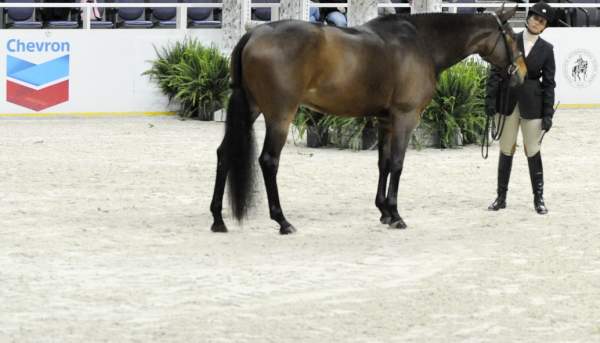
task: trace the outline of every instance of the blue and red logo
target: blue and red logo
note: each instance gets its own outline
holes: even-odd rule
[[[66,42],[25,42],[18,39],[9,39],[6,48],[9,53],[18,53],[19,57],[12,55],[7,55],[7,74],[6,87],[7,101],[36,111],[40,111],[69,100],[69,60],[70,44]],[[40,63],[33,63],[32,60],[46,60]],[[27,60],[22,57],[23,53],[27,56]]]

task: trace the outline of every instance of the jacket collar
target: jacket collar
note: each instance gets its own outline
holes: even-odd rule
[[[525,35],[521,31],[518,35],[517,40],[518,48],[521,52],[522,53],[525,60],[527,60],[534,54],[535,54],[538,49],[535,47],[538,47],[542,38],[540,37],[535,41],[528,55],[526,56],[525,57],[524,44],[524,40],[523,36]]]

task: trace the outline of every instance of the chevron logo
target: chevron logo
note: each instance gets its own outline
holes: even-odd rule
[[[7,61],[6,100],[11,103],[36,111],[40,111],[64,102],[69,101],[69,54],[42,63],[36,64],[26,60],[9,55],[7,55]]]

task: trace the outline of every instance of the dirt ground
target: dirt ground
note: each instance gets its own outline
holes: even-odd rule
[[[257,205],[242,227],[227,217],[229,234],[210,233],[210,204],[216,161],[215,150],[222,136],[223,123],[184,121],[171,117],[116,118],[5,119],[0,124],[0,342],[507,342],[600,342],[600,193],[599,112],[590,110],[560,110],[542,150],[545,164],[547,216],[535,215],[525,156],[521,147],[514,163],[507,209],[494,214],[485,209],[495,196],[497,145],[490,150],[491,157],[484,161],[477,146],[448,150],[409,150],[401,180],[399,206],[409,229],[392,231],[378,222],[379,214],[374,205],[377,176],[376,151],[351,152],[334,149],[309,149],[290,140],[283,152],[279,180],[283,209],[299,233],[280,237],[277,225],[269,219],[262,180],[257,189]],[[264,136],[264,125],[256,124],[257,136]]]

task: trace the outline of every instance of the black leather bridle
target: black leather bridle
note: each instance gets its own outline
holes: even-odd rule
[[[501,36],[503,39],[507,55],[509,58],[510,63],[507,67],[507,73],[510,77],[517,72],[518,68],[516,60],[523,55],[520,51],[516,55],[513,55],[513,52],[508,43],[509,35],[507,27],[508,26],[508,22],[503,23],[495,12],[492,12],[492,16],[496,19],[500,33],[492,50],[492,54],[500,40]]]

